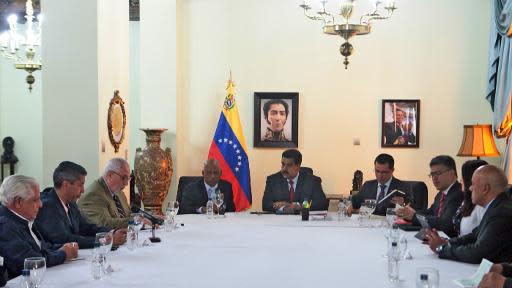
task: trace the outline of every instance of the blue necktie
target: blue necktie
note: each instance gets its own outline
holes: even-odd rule
[[[382,199],[382,197],[383,199],[385,195],[385,191],[386,185],[379,185],[380,189],[377,199],[377,205]]]

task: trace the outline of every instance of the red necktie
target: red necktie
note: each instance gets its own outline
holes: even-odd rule
[[[294,202],[295,195],[294,190],[294,186],[293,188],[294,183],[293,180],[287,180],[289,181],[290,189],[289,187],[289,192],[290,202]]]
[[[442,192],[441,192],[442,194],[439,204],[437,212],[437,217],[440,218],[443,206],[445,200],[445,196],[447,196]]]

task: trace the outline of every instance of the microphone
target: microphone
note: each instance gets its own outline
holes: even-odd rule
[[[157,224],[162,226],[164,224],[164,220],[160,219],[145,211],[139,207],[135,206],[132,206],[131,208],[131,212],[134,213],[139,213],[143,214],[143,216],[151,221],[153,225]]]

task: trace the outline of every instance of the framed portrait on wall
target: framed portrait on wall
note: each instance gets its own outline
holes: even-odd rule
[[[382,101],[382,118],[381,141],[381,147],[405,147],[418,148],[419,146],[420,132],[420,100],[391,100],[387,99]]]
[[[298,102],[299,100],[297,92],[254,92],[254,147],[298,148]]]

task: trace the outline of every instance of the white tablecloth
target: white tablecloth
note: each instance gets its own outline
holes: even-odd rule
[[[233,214],[229,214],[224,219],[208,219],[203,215],[177,215],[177,221],[186,225],[172,232],[156,231],[162,242],[130,251],[124,246],[110,253],[109,260],[115,271],[105,280],[92,280],[90,258],[91,250],[80,250],[79,254],[87,258],[47,269],[41,288],[60,287],[257,287],[309,287],[359,287],[363,288],[392,287],[415,287],[415,268],[427,266],[437,268],[440,273],[440,288],[457,287],[451,280],[471,275],[478,266],[440,259],[410,233],[406,234],[413,259],[400,261],[400,275],[402,280],[398,286],[390,285],[387,276],[387,259],[382,257],[385,251],[386,243],[382,228],[358,228],[353,221],[301,221],[301,216]],[[7,287],[16,287],[18,280],[14,278]],[[141,238],[149,237],[149,232],[141,231]]]

